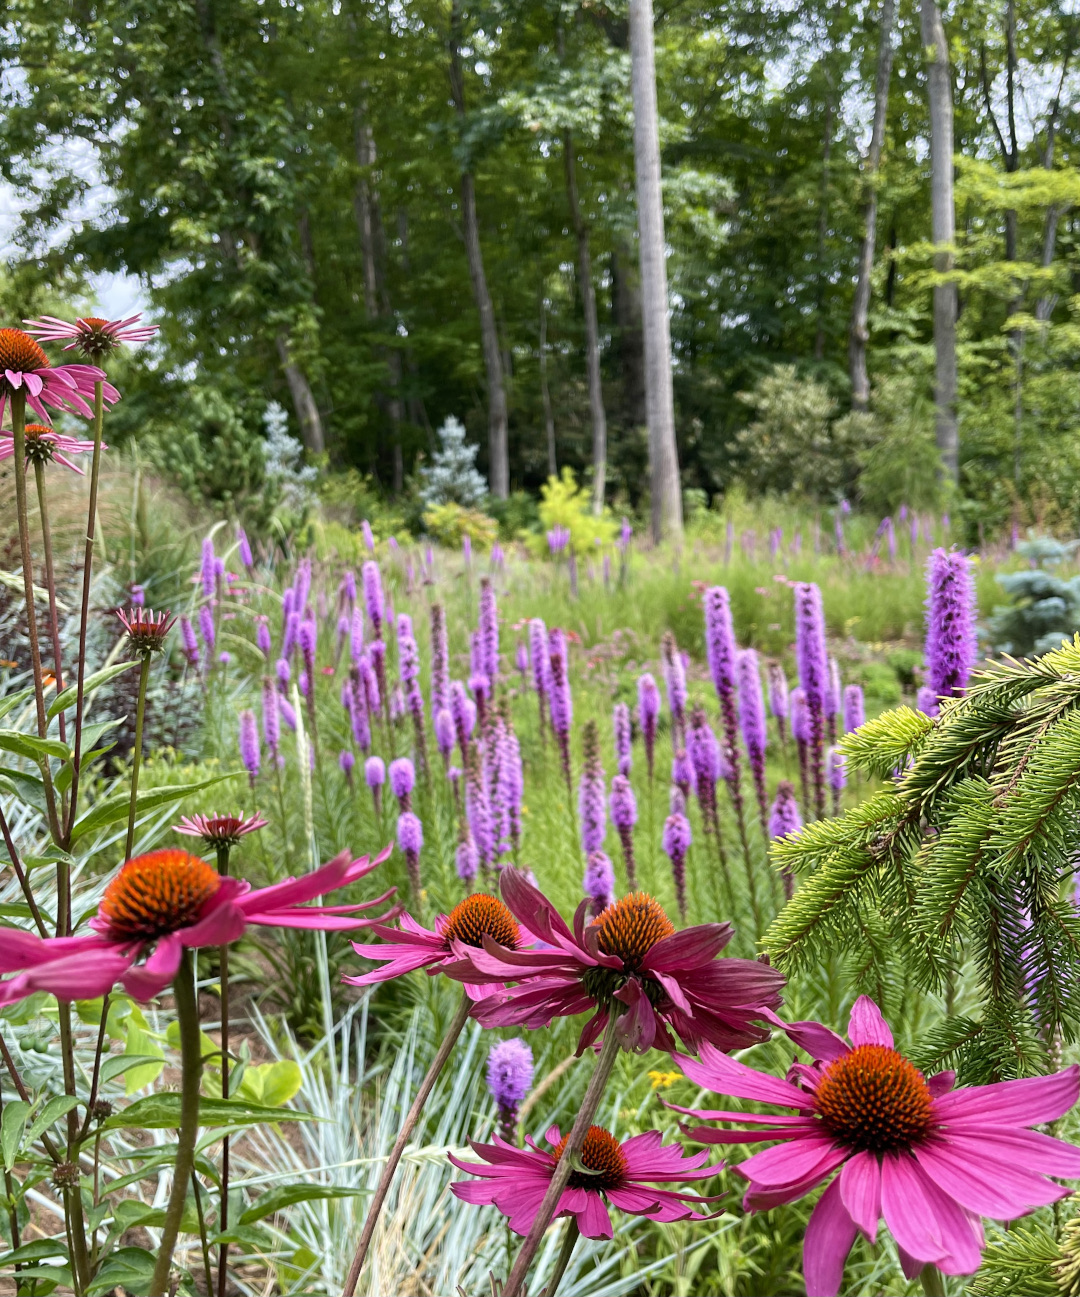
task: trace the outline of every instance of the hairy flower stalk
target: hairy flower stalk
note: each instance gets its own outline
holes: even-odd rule
[[[651,673],[644,673],[638,680],[638,716],[644,744],[650,785],[654,776],[654,757],[660,707],[660,696],[658,688]]]
[[[613,777],[609,805],[612,822],[619,836],[622,849],[628,884],[630,891],[636,890],[636,872],[633,839],[633,831],[638,819],[637,805],[631,784],[626,775],[621,773]]]
[[[825,787],[824,754],[826,696],[829,686],[829,676],[824,616],[820,589],[815,583],[797,583],[794,589],[796,641],[796,656],[801,686],[804,692],[809,723],[807,740],[809,766],[813,787],[815,817],[820,818],[825,814]]]
[[[757,654],[752,648],[739,652],[737,659],[737,669],[741,726],[751,768],[763,831],[767,831],[768,805],[765,772],[765,762],[767,743],[767,730],[764,700]]]

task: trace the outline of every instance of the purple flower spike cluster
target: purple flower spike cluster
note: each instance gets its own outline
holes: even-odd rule
[[[771,839],[781,838],[799,832],[802,827],[802,819],[792,784],[785,779],[778,784],[776,796],[772,805],[769,821],[768,832]],[[782,870],[782,880],[786,899],[790,900],[794,892],[794,877],[788,866]]]
[[[843,700],[843,725],[845,733],[852,733],[865,723],[865,707],[863,691],[860,685],[856,684],[845,686]]]
[[[497,1106],[500,1135],[508,1142],[513,1142],[519,1105],[532,1087],[534,1075],[533,1055],[529,1046],[517,1037],[494,1044],[489,1054],[487,1069],[487,1086]]]
[[[651,673],[645,673],[638,679],[638,717],[644,743],[648,773],[651,782],[654,775],[654,761],[655,747],[661,703],[659,690]]]
[[[813,787],[815,815],[819,818],[825,813],[824,746],[826,697],[829,686],[829,673],[823,608],[820,589],[814,583],[797,583],[794,589],[795,608],[796,654],[800,683],[804,692],[809,721],[808,758]]]
[[[455,865],[458,876],[466,885],[470,885],[477,875],[479,867],[479,858],[477,848],[467,824],[462,826],[455,855]]]
[[[366,611],[376,638],[381,638],[385,609],[380,571],[377,562],[367,559],[362,566],[362,581]]]
[[[569,665],[565,636],[559,628],[551,629],[548,637],[547,654],[549,666],[548,691],[548,700],[552,729],[558,744],[563,771],[568,791],[572,786],[569,739],[573,713],[569,676]]]
[[[963,693],[977,656],[976,603],[972,563],[966,555],[938,548],[931,553],[927,566],[926,634],[924,647],[925,667],[925,685],[933,699],[933,711],[922,708],[929,715],[936,715],[940,699],[958,697]]]
[[[499,674],[499,630],[497,602],[493,585],[488,577],[482,577],[480,581],[479,614],[479,669],[487,677],[489,692],[495,689]]]
[[[407,810],[399,815],[397,826],[397,843],[405,859],[414,896],[419,897],[421,890],[421,879],[419,865],[420,854],[423,846],[423,834],[421,822],[415,814]]]
[[[428,773],[426,731],[424,717],[424,702],[420,687],[420,661],[418,648],[414,635],[411,617],[400,613],[397,619],[397,632],[399,671],[405,706],[413,721],[415,747],[421,770],[426,780]]]
[[[585,895],[591,899],[591,910],[595,917],[615,901],[615,877],[613,863],[603,850],[596,850],[587,856],[583,882]]]
[[[617,703],[613,710],[613,719],[614,741],[617,767],[620,775],[629,776],[632,764],[632,726],[629,706],[625,703]]]
[[[617,774],[612,781],[609,805],[612,822],[619,836],[623,854],[629,890],[636,890],[636,872],[633,839],[633,831],[638,819],[637,803],[629,779],[623,774]]]
[[[677,901],[681,917],[686,918],[686,858],[692,842],[692,835],[690,823],[683,812],[675,811],[665,821],[662,838],[662,846],[671,863]]]
[[[200,578],[203,595],[207,598],[213,598],[216,592],[216,557],[212,537],[207,537],[202,541]]]
[[[197,666],[200,656],[198,640],[193,626],[188,616],[180,616],[180,631],[184,654],[190,666]]]
[[[600,758],[598,729],[595,721],[591,720],[585,724],[583,735],[583,764],[579,787],[579,808],[581,843],[586,858],[602,848],[606,833],[605,777]]]
[[[676,742],[685,739],[687,690],[684,664],[673,634],[669,631],[665,631],[661,639],[661,663]]]
[[[365,765],[365,782],[371,791],[376,814],[381,815],[381,793],[386,777],[386,769],[383,759],[377,755],[366,758]]]
[[[263,739],[274,763],[280,763],[280,714],[278,702],[278,694],[273,679],[267,676],[262,680],[262,709]]]
[[[466,767],[466,812],[469,831],[474,842],[480,865],[485,869],[493,866],[496,858],[496,828],[479,756],[475,749],[471,749]]]
[[[445,609],[441,604],[436,603],[431,605],[431,706],[433,717],[437,717],[440,711],[449,708],[450,677],[449,672],[449,648]]]
[[[249,776],[250,785],[253,789],[260,769],[260,747],[257,723],[254,712],[248,708],[240,712],[239,721],[239,749],[242,763]]]
[[[389,770],[389,781],[392,793],[398,801],[402,812],[411,811],[411,794],[415,785],[415,773],[413,762],[407,758],[397,758],[390,763]]]
[[[765,772],[765,759],[767,743],[767,724],[758,657],[753,648],[739,652],[737,659],[737,672],[740,720],[755,787],[762,827],[767,827],[768,807]]]

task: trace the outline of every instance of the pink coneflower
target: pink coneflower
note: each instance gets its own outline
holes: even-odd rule
[[[804,1273],[808,1297],[834,1297],[840,1290],[845,1260],[859,1230],[873,1241],[881,1217],[897,1242],[904,1273],[912,1280],[929,1264],[948,1275],[971,1274],[979,1267],[984,1241],[980,1215],[1009,1221],[1071,1192],[1044,1177],[1080,1177],[1080,1149],[1028,1128],[1058,1119],[1074,1105],[1080,1093],[1080,1066],[1051,1075],[952,1090],[956,1074],[943,1071],[927,1079],[894,1046],[893,1037],[876,1004],[864,995],[854,1003],[848,1029],[850,1043],[817,1022],[778,1024],[814,1060],[811,1065],[794,1065],[785,1081],[760,1073],[704,1044],[700,1061],[676,1055],[689,1079],[724,1095],[794,1108],[795,1116],[678,1109],[701,1119],[755,1124],[767,1129],[727,1131],[700,1127],[689,1133],[709,1144],[781,1141],[732,1168],[750,1182],[744,1203],[748,1210],[765,1209],[802,1198],[839,1171],[814,1208],[804,1238]]]
[[[129,643],[134,653],[146,656],[164,651],[166,637],[177,619],[167,611],[158,613],[142,608],[131,607],[126,613],[122,610],[117,610],[117,616],[127,633]]]
[[[80,475],[85,475],[85,471],[69,459],[69,455],[93,452],[94,440],[85,440],[58,433],[46,424],[31,423],[24,426],[26,463],[47,463],[54,460]],[[0,431],[0,462],[14,455],[14,437],[12,431]],[[103,442],[101,449],[109,449]]]
[[[103,401],[110,405],[121,399],[117,390],[105,381],[105,372],[94,366],[81,364],[52,366],[43,350],[29,333],[13,328],[0,328],[0,421],[2,421],[8,399],[18,391],[25,392],[26,403],[46,425],[50,422],[49,407],[75,412],[87,417],[93,417],[94,382],[102,382]]]
[[[520,928],[506,905],[496,897],[478,892],[468,896],[449,913],[437,915],[434,930],[426,929],[406,912],[399,917],[399,928],[390,928],[377,921],[368,926],[385,945],[352,943],[356,953],[364,959],[381,962],[382,966],[360,976],[342,978],[348,984],[362,986],[388,981],[423,967],[432,976],[447,967],[460,965],[460,953],[454,950],[455,942],[470,947],[480,947],[488,937],[506,949],[517,950],[522,943]],[[473,1000],[481,1000],[491,993],[489,987],[467,984],[466,989]]]
[[[650,1130],[621,1143],[606,1129],[595,1125],[588,1128],[579,1157],[584,1171],[573,1170],[556,1208],[555,1216],[573,1216],[582,1235],[589,1238],[611,1238],[613,1234],[608,1204],[631,1214],[665,1222],[709,1218],[692,1210],[686,1203],[705,1203],[715,1200],[656,1186],[675,1180],[700,1180],[715,1176],[722,1166],[703,1166],[708,1152],[686,1156],[678,1145],[662,1146],[660,1132]],[[529,1232],[568,1140],[554,1125],[545,1134],[554,1152],[544,1152],[528,1137],[529,1148],[523,1151],[496,1135],[492,1145],[469,1141],[483,1163],[464,1163],[448,1153],[449,1160],[458,1170],[481,1177],[480,1181],[451,1182],[453,1195],[470,1204],[496,1206],[515,1233],[524,1236]]]
[[[393,888],[374,900],[357,904],[310,907],[303,904],[367,876],[389,853],[350,860],[347,850],[316,871],[255,891],[246,881],[221,875],[210,864],[180,849],[163,849],[127,860],[106,888],[96,916],[89,922],[93,932],[82,936],[44,939],[28,932],[8,930],[0,954],[0,973],[18,974],[0,984],[0,1003],[11,1003],[37,991],[46,991],[64,1000],[92,998],[105,994],[119,981],[132,996],[145,1001],[160,993],[176,975],[184,949],[218,946],[237,940],[250,925],[339,930],[366,926],[374,920],[356,917],[358,912],[380,904],[393,895]],[[394,916],[391,910],[380,921]]]
[[[494,983],[518,980],[478,1015],[485,1026],[509,1025],[546,1026],[555,1018],[594,1010],[578,1041],[579,1053],[598,1039],[611,1018],[623,1047],[643,1053],[654,1045],[672,1051],[675,1047],[672,1031],[694,1049],[704,1040],[728,1050],[765,1039],[766,1032],[751,1021],[779,1003],[783,977],[776,970],[754,961],[715,958],[732,937],[731,924],[709,924],[677,931],[659,903],[645,893],[631,893],[608,907],[586,926],[587,899],[577,908],[573,933],[552,904],[517,868],[507,867],[501,874],[502,897],[521,927],[546,948],[528,953],[503,950],[490,940],[483,949],[460,948],[462,968],[451,974],[460,980]],[[615,999],[626,1007],[618,1016],[611,1014]]]
[[[69,341],[64,350],[78,349],[83,356],[92,361],[98,360],[123,344],[137,344],[150,340],[158,331],[158,326],[140,324],[141,313],[124,319],[108,320],[96,317],[85,317],[69,322],[50,316],[24,321],[27,332],[41,341]]]
[[[173,826],[174,831],[184,835],[201,837],[206,847],[212,850],[235,847],[243,837],[266,826],[268,822],[257,813],[245,818],[225,815],[207,816],[199,814],[182,817],[179,823]]]

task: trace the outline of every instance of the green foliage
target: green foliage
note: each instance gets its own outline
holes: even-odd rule
[[[923,384],[908,375],[884,378],[873,389],[870,414],[864,415],[853,413],[838,422],[852,425],[847,439],[861,447],[856,454],[858,466],[858,493],[864,507],[871,513],[894,514],[903,503],[916,510],[935,510],[941,506],[943,493],[940,457],[935,441],[933,403]]]
[[[997,608],[989,624],[989,633],[997,651],[1016,656],[1038,654],[1057,647],[1080,629],[1080,576],[1065,581],[1052,571],[1075,552],[1075,543],[1064,545],[1050,538],[1036,538],[1018,544],[1016,552],[1030,563],[1030,569],[998,574],[996,579],[1012,602],[1010,606]]]
[[[1054,1234],[1042,1223],[1015,1223],[1009,1231],[995,1233],[988,1241],[979,1272],[973,1279],[970,1290],[974,1297],[1051,1297],[1076,1297],[1076,1285],[1059,1285],[1055,1271],[1062,1258]]]
[[[454,548],[460,548],[463,538],[468,535],[473,545],[483,549],[489,549],[499,535],[498,523],[485,513],[477,509],[466,508],[452,500],[443,504],[428,507],[423,514],[423,523],[426,531],[438,543]]]
[[[577,555],[594,554],[597,544],[608,545],[614,541],[618,529],[609,509],[598,517],[591,512],[591,498],[589,492],[579,485],[572,469],[564,466],[560,478],[551,477],[541,489],[541,501],[538,512],[541,524],[545,531],[558,527],[568,529],[570,536],[570,544]],[[547,553],[547,540],[542,536],[535,538],[534,549],[537,554]]]

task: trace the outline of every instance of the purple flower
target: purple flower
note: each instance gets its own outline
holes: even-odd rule
[[[435,713],[434,727],[436,742],[440,752],[445,760],[448,760],[453,749],[456,738],[456,731],[453,716],[447,708],[444,707]]]
[[[228,665],[232,659],[231,654],[227,651],[223,651],[218,654],[218,661],[223,665]]]
[[[628,519],[624,516],[622,520],[618,542],[619,548],[625,551],[629,546],[633,535],[633,529]]]
[[[216,589],[215,558],[213,539],[208,536],[202,541],[200,577],[204,596],[208,598],[213,597]]]
[[[278,708],[280,717],[293,732],[296,732],[297,725],[295,712],[291,705],[283,696],[279,695],[278,702]]]
[[[346,778],[351,782],[352,772],[355,765],[355,759],[353,753],[347,749],[342,749],[339,755],[339,765]]]
[[[285,657],[280,657],[275,664],[275,671],[276,677],[280,686],[283,691],[287,686],[291,677],[291,670],[289,662]]]
[[[682,793],[685,798],[696,781],[695,769],[686,750],[681,748],[673,754],[672,775],[672,782]]]
[[[626,703],[617,703],[613,710],[613,719],[614,739],[617,767],[620,775],[629,775],[632,763],[632,733],[630,709]]]
[[[419,681],[420,667],[418,646],[413,635],[411,618],[406,614],[399,614],[397,620],[397,629],[399,672],[403,689],[407,694],[414,691]]]
[[[680,914],[685,918],[686,910],[686,895],[685,862],[692,840],[691,826],[685,815],[679,812],[674,812],[668,816],[665,822],[662,835],[662,848],[671,861],[673,877]]]
[[[728,592],[724,587],[715,586],[706,590],[704,597],[704,608],[708,665],[718,697],[722,699],[733,692],[736,686],[736,646]]]
[[[971,560],[963,554],[938,548],[931,553],[927,567],[928,590],[925,647],[925,683],[936,699],[962,696],[977,655],[977,640],[975,624],[976,599]]]
[[[579,785],[579,807],[581,840],[584,853],[587,857],[600,850],[603,845],[606,831],[606,807],[605,802],[606,782],[599,754],[599,739],[596,721],[590,720],[585,725],[583,735],[583,765]]]
[[[129,598],[130,604],[134,607],[143,607],[145,604],[145,591],[143,586],[138,584],[134,584],[130,587]]]
[[[470,568],[472,560],[472,543],[470,535],[465,534],[462,539],[462,548],[464,561],[466,568]]]
[[[475,749],[470,754],[466,772],[466,810],[469,826],[481,863],[486,867],[494,861],[496,853],[495,828],[490,803]]]
[[[249,542],[245,532],[243,528],[238,526],[236,536],[239,556],[242,563],[249,572],[254,566],[254,562]]]
[[[805,692],[800,686],[791,691],[789,702],[790,708],[790,719],[792,734],[797,743],[809,744],[811,740],[811,730],[809,712]]]
[[[499,632],[497,603],[494,589],[489,578],[483,576],[480,581],[479,612],[479,629],[480,669],[490,682],[490,688],[494,688],[499,674]]]
[[[441,604],[436,603],[431,606],[430,614],[431,622],[431,701],[432,713],[437,719],[439,712],[449,707],[450,678],[449,673],[449,652],[445,610]]]
[[[455,855],[455,865],[458,876],[464,882],[469,883],[476,877],[479,867],[479,858],[476,846],[467,825],[463,825]]]
[[[377,716],[381,706],[381,696],[377,674],[370,653],[366,651],[361,655],[358,667],[366,698],[368,715]],[[374,644],[370,646],[374,650]]]
[[[272,678],[265,676],[262,682],[262,706],[263,738],[270,753],[276,758],[280,742],[280,717],[275,686]]]
[[[405,858],[414,895],[419,895],[421,888],[421,882],[419,870],[419,858],[423,845],[423,832],[421,822],[417,816],[409,810],[405,810],[399,816],[397,824],[397,843]]]
[[[638,816],[636,801],[630,781],[625,775],[619,774],[612,779],[609,805],[612,822],[618,834],[623,851],[629,885],[631,890],[636,889],[635,862],[633,847],[633,829],[637,822]]]
[[[291,657],[298,643],[301,620],[301,614],[294,609],[289,611],[285,618],[282,646],[282,657],[287,659]]]
[[[265,657],[269,658],[272,648],[271,638],[269,628],[265,617],[261,617],[257,620],[256,627],[256,644]]]
[[[364,686],[360,671],[353,667],[349,677],[346,705],[348,709],[353,740],[363,752],[367,753],[371,745],[371,730]]]
[[[518,671],[522,678],[523,685],[526,684],[529,666],[529,654],[527,644],[523,641],[518,641],[515,653],[515,663]]]
[[[409,801],[411,793],[415,785],[415,773],[413,762],[407,758],[397,758],[390,763],[389,770],[389,781],[392,793],[402,805],[403,810],[409,809]]]
[[[843,689],[839,666],[835,657],[830,657],[828,661],[828,684],[826,689],[825,708],[825,714],[829,717],[835,717],[841,713],[842,707]]]
[[[798,832],[802,827],[802,821],[793,785],[788,780],[782,780],[777,787],[777,792],[771,808],[768,829],[770,838],[779,838]]]
[[[852,684],[845,687],[843,695],[843,724],[845,733],[851,733],[865,723],[865,708],[863,691],[860,685]]]
[[[644,673],[638,680],[638,717],[645,747],[647,764],[650,781],[653,776],[655,743],[661,702],[659,690],[651,673]]]
[[[374,789],[379,788],[384,784],[386,777],[386,769],[383,759],[378,756],[371,756],[365,760],[365,780],[369,788]]]
[[[573,712],[568,670],[568,661],[565,637],[562,631],[556,628],[549,633],[548,651],[549,669],[549,705],[552,728],[558,741],[565,780],[569,789],[571,779],[570,766],[569,737]]]
[[[530,659],[532,664],[534,687],[542,699],[548,692],[548,640],[546,626],[540,618],[533,618],[528,625]]]
[[[764,828],[768,813],[766,785],[765,758],[767,743],[767,727],[764,700],[757,654],[754,650],[748,649],[738,653],[737,664],[739,707],[742,731],[754,782],[761,822]]]
[[[805,693],[807,704],[812,713],[824,714],[828,681],[828,668],[824,619],[820,589],[813,583],[797,583],[794,587],[796,635],[796,656],[800,683]]]
[[[342,584],[342,590],[346,599],[351,607],[356,603],[357,591],[355,574],[351,569],[347,569],[343,575]]]
[[[405,702],[404,695],[400,687],[395,687],[392,691],[390,697],[390,716],[392,721],[396,722],[402,719],[405,714]]]
[[[838,795],[846,787],[846,779],[845,760],[843,754],[833,746],[827,753],[827,774],[829,785],[834,794]]]
[[[452,681],[449,692],[450,710],[454,723],[458,741],[464,760],[468,747],[468,743],[475,721],[475,706],[466,694],[465,687],[460,681]]]
[[[198,642],[194,628],[188,616],[180,616],[180,630],[184,653],[189,665],[197,665],[200,656]]]
[[[199,610],[200,628],[208,659],[215,643],[215,629],[213,615],[209,605],[203,605]]]
[[[940,708],[937,698],[933,690],[927,685],[920,687],[917,693],[916,709],[929,717],[934,718],[938,716]]]
[[[685,711],[687,699],[687,690],[684,664],[671,631],[665,631],[661,639],[661,649],[662,667],[669,706],[676,731],[681,734],[685,725]]]
[[[378,565],[374,560],[366,560],[362,568],[362,578],[366,610],[372,625],[374,635],[377,639],[381,638],[381,630],[384,617],[384,602],[380,572]]]
[[[363,615],[360,607],[354,607],[349,624],[350,658],[354,664],[358,664],[364,648],[364,634]]]
[[[241,760],[249,776],[250,782],[253,788],[260,769],[260,748],[256,718],[253,710],[245,709],[239,715],[239,744]]]
[[[487,1086],[497,1106],[502,1136],[507,1142],[511,1140],[519,1106],[533,1084],[534,1074],[533,1056],[530,1047],[519,1038],[513,1038],[495,1043],[489,1054],[487,1069]]]
[[[317,647],[317,624],[314,618],[306,618],[300,625],[298,637],[299,647],[306,671],[309,677],[313,677]]]
[[[570,540],[570,531],[564,527],[557,525],[546,533],[547,542],[549,547],[549,551],[553,556],[562,553],[566,548]]]
[[[524,775],[519,742],[513,729],[506,725],[499,733],[498,773],[500,798],[508,824],[511,844],[516,848],[520,840],[522,825],[522,808],[524,792]]]
[[[613,863],[603,850],[596,850],[588,855],[584,873],[583,886],[585,895],[591,898],[593,915],[599,915],[604,909],[615,902],[615,877]]]
[[[365,519],[361,523],[361,529],[363,541],[365,546],[370,553],[374,554],[375,550],[375,543],[369,520]]]

